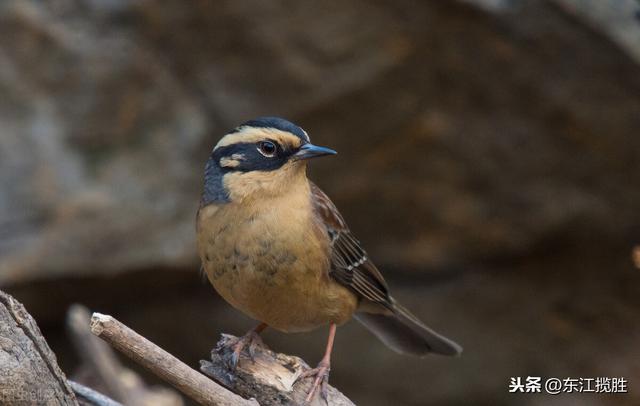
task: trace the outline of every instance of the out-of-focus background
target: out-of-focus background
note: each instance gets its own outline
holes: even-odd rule
[[[339,150],[339,156],[313,162],[310,175],[333,199],[388,280],[394,295],[434,328],[464,345],[462,358],[407,359],[388,350],[354,321],[338,331],[331,382],[360,405],[636,405],[640,403],[640,271],[633,266],[631,251],[640,241],[640,3],[632,0],[301,1],[7,0],[0,2],[0,287],[22,301],[38,322],[67,375],[73,375],[78,362],[63,328],[66,307],[77,302],[113,315],[191,365],[206,357],[221,332],[241,334],[254,323],[223,302],[200,276],[193,232],[205,158],[220,136],[241,122],[259,115],[285,116],[305,128],[315,142]],[[629,395],[564,394],[556,396],[508,393],[510,377],[626,377],[629,381]],[[274,350],[299,355],[313,365],[320,359],[327,331],[290,335],[267,331],[264,339]]]

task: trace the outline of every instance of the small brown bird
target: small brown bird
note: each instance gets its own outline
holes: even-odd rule
[[[253,348],[260,332],[269,326],[284,332],[302,332],[329,325],[329,336],[325,354],[318,366],[303,376],[315,378],[307,402],[319,391],[325,399],[332,347],[337,326],[346,322],[353,316],[389,347],[400,353],[423,356],[429,353],[459,355],[461,347],[430,329],[394,300],[383,277],[347,226],[334,204],[306,175],[307,161],[312,158],[335,154],[333,150],[312,145],[306,131],[282,118],[265,117],[249,121],[224,136],[214,148],[206,164],[204,178],[204,189],[197,217],[197,236],[199,255],[208,278],[219,294],[233,306],[261,323],[237,341],[234,347],[234,365],[244,347]]]

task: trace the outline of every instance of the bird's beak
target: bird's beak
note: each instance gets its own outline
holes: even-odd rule
[[[293,156],[293,160],[305,160],[322,156],[331,155],[337,154],[337,152],[331,149],[325,147],[317,146],[309,143],[305,143],[307,144],[302,145],[298,151]]]

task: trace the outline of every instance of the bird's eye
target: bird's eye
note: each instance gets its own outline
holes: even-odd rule
[[[277,147],[274,142],[268,141],[262,141],[258,143],[258,149],[260,153],[266,157],[274,157],[277,151]]]

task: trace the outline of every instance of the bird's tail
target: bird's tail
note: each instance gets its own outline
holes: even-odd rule
[[[393,350],[400,353],[420,356],[424,356],[430,353],[453,356],[459,355],[462,351],[462,347],[445,337],[440,335],[423,324],[420,320],[399,304],[394,303],[393,308],[379,313],[362,311],[357,313],[353,316],[365,326],[384,343]]]

